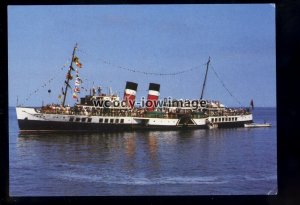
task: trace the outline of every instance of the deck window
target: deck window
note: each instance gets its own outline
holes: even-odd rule
[[[71,122],[75,121],[74,120],[74,117],[70,117],[69,120]]]
[[[108,119],[105,119],[104,122],[107,123],[108,123]]]
[[[237,117],[235,117],[235,121],[237,121]]]
[[[231,118],[229,118],[229,121],[231,121]]]
[[[120,123],[124,123],[124,119],[122,119],[121,118]]]
[[[92,120],[92,118],[88,118],[88,122],[91,122]]]
[[[110,123],[114,123],[114,119],[110,119]]]
[[[81,121],[82,122],[86,122],[86,118],[82,118]]]
[[[214,118],[212,118],[211,121],[214,122]]]
[[[76,122],[79,122],[80,120],[80,118],[76,118]]]
[[[116,119],[115,123],[119,123],[119,119]]]
[[[99,123],[103,123],[103,118],[99,118]]]

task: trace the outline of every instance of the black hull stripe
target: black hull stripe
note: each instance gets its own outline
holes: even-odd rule
[[[100,132],[98,131],[105,132],[123,131],[142,130],[171,130],[192,129],[207,129],[207,126],[203,125],[186,125],[188,126],[180,125],[173,126],[151,125],[152,126],[140,125],[116,124],[94,123],[70,122],[61,122],[47,121],[25,120],[18,120],[19,127],[21,131],[41,131],[45,132],[50,131],[48,132],[59,131],[73,131],[96,132]],[[253,121],[247,121],[243,122],[239,122],[223,123],[218,125],[219,128],[227,128],[244,127],[244,123],[250,123]]]

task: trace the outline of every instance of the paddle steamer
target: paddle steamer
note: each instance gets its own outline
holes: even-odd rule
[[[81,79],[78,75],[78,69],[82,66],[76,54],[77,44],[73,50],[71,63],[68,69],[61,96],[62,100],[61,104],[51,104],[40,107],[31,107],[17,106],[16,110],[19,127],[21,132],[29,132],[36,131],[40,132],[67,131],[102,132],[141,130],[167,130],[190,129],[204,129],[223,128],[244,127],[245,125],[253,122],[253,118],[252,114],[248,108],[228,108],[219,102],[203,100],[203,93],[210,61],[209,59],[206,66],[206,71],[200,99],[192,102],[184,100],[165,99],[159,103],[160,89],[160,84],[154,83],[149,83],[149,90],[145,105],[149,106],[136,106],[135,102],[138,85],[137,83],[127,81],[125,86],[123,98],[115,94],[105,94],[99,89],[92,88],[90,94],[79,99],[78,94],[80,90]],[[67,94],[69,90],[73,91],[73,97],[79,101],[72,106],[65,105]],[[73,79],[75,83],[73,90],[70,85]],[[73,78],[73,73],[77,75]]]

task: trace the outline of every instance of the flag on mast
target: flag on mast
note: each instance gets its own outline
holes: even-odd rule
[[[254,109],[254,104],[253,99],[251,99],[250,104],[251,108]]]
[[[80,63],[79,58],[75,56],[73,60],[74,63],[75,61],[76,66],[80,68],[82,68],[82,64]]]

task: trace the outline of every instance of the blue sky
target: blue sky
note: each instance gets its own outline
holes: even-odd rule
[[[212,70],[209,70],[206,90],[204,94],[205,99],[219,100],[228,106],[240,106],[236,99],[244,106],[249,106],[250,99],[254,100],[255,106],[276,107],[275,13],[275,7],[269,4],[249,4],[237,5],[141,5],[39,6],[8,6],[8,30],[9,106],[15,106],[18,98],[21,104],[31,106],[41,106],[42,102],[47,103],[57,103],[68,67],[61,69],[71,56],[74,45],[78,42],[78,56],[83,65],[79,72],[85,88],[99,85],[103,87],[103,91],[107,92],[109,86],[122,97],[126,81],[132,81],[139,84],[137,98],[147,95],[148,86],[150,82],[161,84],[161,97],[199,99],[205,72],[205,65],[210,55],[211,59],[211,65],[235,98],[230,95],[222,85]],[[121,67],[145,72],[166,73],[172,73],[196,67],[198,68],[180,75],[158,76],[131,72],[118,68]],[[75,102],[72,98],[72,93],[68,91],[67,103],[71,105]],[[88,94],[82,91],[80,96]],[[50,88],[52,93],[47,93]]]

